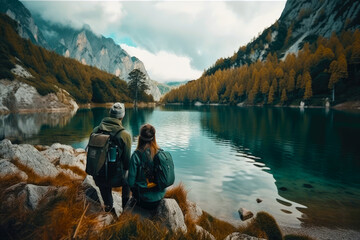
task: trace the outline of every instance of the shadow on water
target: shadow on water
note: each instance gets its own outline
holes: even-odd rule
[[[308,208],[298,208],[303,214],[301,221],[305,224],[343,227],[346,228],[359,229],[360,223],[360,173],[360,150],[357,139],[360,134],[360,115],[334,111],[327,111],[320,109],[306,109],[302,112],[298,109],[284,108],[243,108],[221,107],[202,107],[201,125],[208,134],[220,142],[229,140],[240,156],[255,156],[255,166],[262,167],[266,166],[265,170],[273,175],[278,192],[281,197],[306,206]]]

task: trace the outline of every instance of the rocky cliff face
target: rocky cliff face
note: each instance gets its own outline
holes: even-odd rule
[[[0,0],[0,12],[5,13],[13,19],[19,23],[19,27],[18,32],[20,36],[24,38],[29,39],[33,42],[41,46],[46,47],[47,45],[46,41],[42,33],[37,26],[34,21],[29,10],[24,7],[22,3],[16,0],[15,1],[5,0]]]
[[[290,53],[297,53],[303,46],[307,42],[312,43],[317,40],[319,36],[329,38],[333,32],[339,34],[345,30],[349,30],[353,31],[360,28],[360,2],[351,0],[310,0],[304,1],[288,0],[282,13],[278,21],[268,28],[263,31],[259,36],[245,46],[241,47],[233,57],[219,59],[214,66],[209,68],[206,72],[209,76],[220,69],[225,69],[253,63],[258,60],[262,61],[265,60],[269,53],[276,54],[278,58],[283,59]]]
[[[24,83],[16,80],[10,81],[4,79],[0,81],[0,113],[17,112],[35,112],[39,111],[60,112],[76,112],[78,106],[68,92],[64,90],[59,88],[57,93],[52,93],[45,96],[41,96],[34,87]]]
[[[343,30],[357,30],[360,24],[360,2],[351,0],[314,0],[304,1],[288,0],[279,20],[280,23],[285,24],[286,28],[291,29],[291,38],[289,39],[292,43],[287,48],[286,53],[293,52],[297,52],[301,43],[308,40],[315,39],[319,36],[329,38],[333,32],[338,34]]]
[[[84,64],[90,65],[115,75],[126,81],[128,80],[128,74],[135,68],[139,69],[146,74],[146,80],[150,89],[146,92],[152,95],[157,102],[160,98],[161,94],[156,84],[150,79],[143,63],[137,58],[131,56],[110,38],[106,38],[103,36],[99,36],[91,31],[90,26],[86,26],[82,29],[78,30],[66,27],[57,26],[53,26],[41,19],[34,19],[29,11],[22,3],[17,0],[0,0],[0,11],[6,14],[19,23],[18,33],[24,38],[29,39],[36,44],[58,53],[58,54],[76,59]]]
[[[25,83],[21,82],[17,80],[10,81],[6,79],[0,79],[0,113],[17,112],[35,112],[39,111],[56,112],[68,112],[75,113],[79,107],[75,101],[66,90],[59,88],[57,92],[48,94],[44,96],[40,95],[35,88]],[[17,64],[15,68],[11,70],[18,78],[33,78],[33,76],[25,69],[21,66]]]

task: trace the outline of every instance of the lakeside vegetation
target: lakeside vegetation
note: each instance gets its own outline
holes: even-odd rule
[[[256,217],[243,227],[236,227],[224,221],[218,219],[205,212],[197,221],[185,214],[188,210],[186,189],[180,184],[169,189],[166,194],[166,198],[174,198],[178,203],[185,217],[185,222],[188,229],[186,233],[180,231],[174,232],[169,230],[158,221],[142,218],[138,215],[132,214],[123,214],[110,225],[103,225],[104,219],[98,217],[105,212],[96,212],[93,207],[88,208],[89,203],[85,196],[85,189],[80,180],[75,181],[62,173],[53,178],[39,176],[31,169],[23,165],[17,160],[10,161],[29,176],[25,183],[43,186],[51,186],[64,187],[54,195],[49,192],[40,201],[39,207],[34,210],[29,210],[24,204],[24,199],[20,197],[12,200],[11,204],[1,206],[0,232],[4,239],[25,239],[30,238],[35,239],[210,239],[209,235],[196,231],[197,224],[209,232],[217,239],[223,239],[228,235],[234,232],[239,232],[258,237],[269,239],[312,239],[306,236],[291,235],[283,236],[279,227],[273,217],[264,212],[257,213]],[[8,175],[0,177],[0,202],[7,202],[5,190],[24,180],[18,175]],[[76,167],[68,167],[79,176],[87,176],[84,171]],[[43,146],[37,146],[38,150],[42,150]],[[118,187],[115,191],[121,191]]]
[[[298,105],[300,101],[305,101],[311,105],[324,105],[324,98],[331,100],[333,91],[335,96],[333,103],[337,103],[347,100],[359,100],[360,92],[360,84],[359,80],[360,72],[360,30],[355,32],[345,31],[338,36],[334,32],[329,39],[320,37],[311,44],[305,43],[302,49],[297,54],[289,53],[284,60],[279,60],[276,53],[269,53],[264,60],[253,63],[245,63],[241,66],[228,68],[224,66],[229,59],[219,59],[211,69],[216,69],[216,71],[205,71],[202,77],[197,80],[189,82],[165,95],[162,101],[166,103],[172,103],[181,102],[187,104],[191,104],[197,101],[204,103],[236,104],[243,102],[250,104],[277,104],[288,105],[293,104]],[[236,62],[237,57],[236,53],[230,60]],[[239,49],[246,52],[246,46]]]
[[[35,45],[29,40],[22,39],[16,32],[17,27],[17,23],[4,14],[0,14],[0,79],[5,79],[13,80],[15,77],[11,71],[17,63],[30,72],[33,78],[23,78],[17,77],[17,79],[35,87],[42,96],[57,91],[57,87],[67,90],[78,103],[100,103],[121,101],[122,102],[133,102],[126,82],[113,75],[98,69],[94,67],[85,65],[76,60],[61,56],[56,53]],[[139,93],[139,99],[146,102],[153,101],[152,97],[143,92]]]

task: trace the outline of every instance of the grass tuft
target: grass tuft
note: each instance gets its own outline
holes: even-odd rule
[[[51,186],[71,186],[76,182],[72,178],[67,175],[63,173],[59,173],[55,178],[49,177],[42,177],[35,173],[34,170],[25,165],[21,163],[16,159],[13,159],[11,162],[20,170],[26,173],[28,177],[27,183],[34,184],[34,185]],[[79,169],[78,172],[79,172],[83,171]],[[81,174],[85,177],[87,175]],[[78,170],[75,170],[75,167],[73,167],[76,172]]]
[[[72,171],[74,173],[84,178],[87,176],[86,172],[79,168],[80,167],[74,166],[64,165],[60,165],[60,168],[67,170],[67,169]]]
[[[223,239],[230,234],[234,232],[236,232],[236,228],[234,226],[227,222],[215,218],[203,210],[203,214],[198,221],[198,225],[205,229],[206,230],[210,233],[217,239]]]
[[[178,204],[184,215],[186,214],[188,210],[187,199],[187,192],[183,184],[184,183],[179,183],[178,185],[171,188],[167,190],[166,195],[165,193],[165,198],[171,198],[175,199]]]
[[[265,238],[271,240],[282,240],[282,234],[278,225],[273,217],[269,214],[265,212],[258,212],[255,218],[251,220],[249,224],[245,227],[240,229],[240,231],[246,234],[260,238]]]

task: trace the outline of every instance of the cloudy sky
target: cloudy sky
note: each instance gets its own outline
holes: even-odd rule
[[[44,1],[22,0],[25,6],[30,9],[32,14],[40,14],[45,20],[55,23],[81,28],[84,24],[88,24],[94,32],[110,37],[131,55],[137,57],[144,62],[146,68],[151,78],[160,82],[189,80],[198,78],[204,70],[210,67],[218,58],[231,56],[239,47],[247,44],[250,40],[275,22],[280,16],[286,1],[131,1]]]

